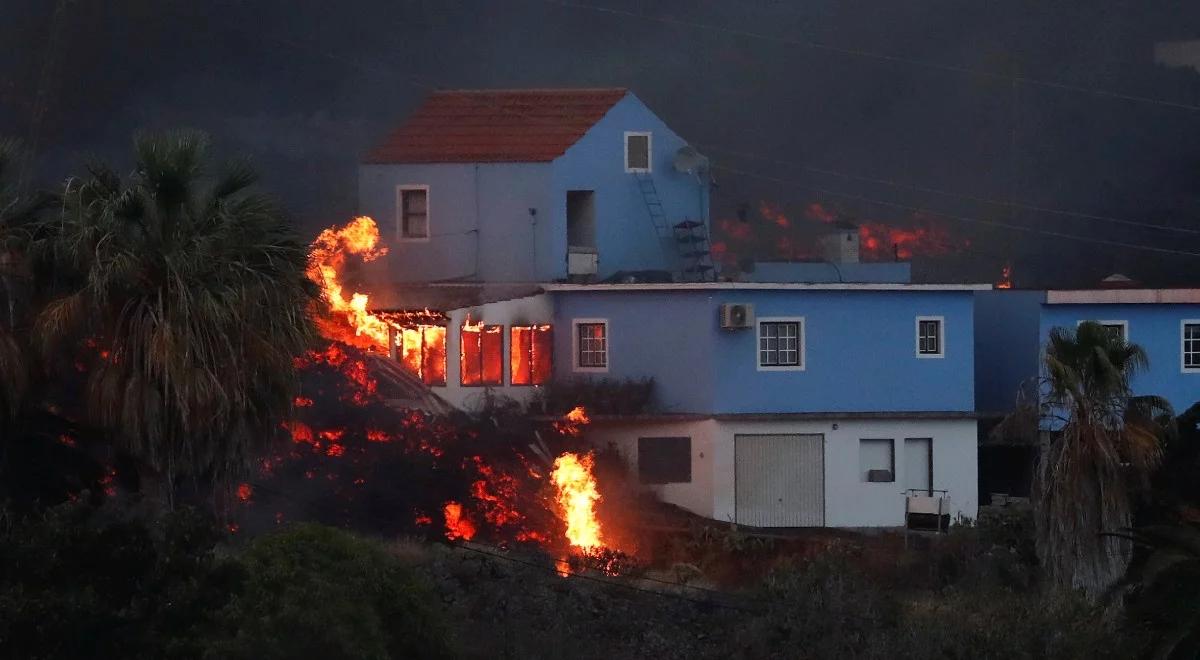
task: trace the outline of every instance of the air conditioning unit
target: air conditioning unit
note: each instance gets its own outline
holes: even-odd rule
[[[751,304],[739,303],[728,303],[720,305],[720,326],[724,329],[745,329],[753,327],[754,319],[753,307]]]

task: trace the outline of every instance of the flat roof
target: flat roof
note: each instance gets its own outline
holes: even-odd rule
[[[1177,304],[1200,303],[1200,288],[1167,288],[1163,289],[1098,289],[1052,290],[1046,292],[1046,304]]]
[[[557,291],[572,292],[579,291],[600,292],[623,291],[764,290],[866,291],[984,291],[993,289],[992,284],[912,284],[890,283],[768,283],[746,282],[700,282],[695,283],[577,284],[543,284],[543,290],[552,292]]]

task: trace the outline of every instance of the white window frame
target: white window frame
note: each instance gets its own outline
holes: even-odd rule
[[[1200,366],[1196,367],[1187,367],[1185,356],[1186,351],[1185,334],[1187,325],[1200,325],[1200,319],[1182,319],[1180,322],[1180,361],[1181,373],[1190,374],[1200,374]]]
[[[576,318],[571,321],[572,351],[572,368],[574,372],[583,373],[607,373],[611,364],[611,338],[609,320],[602,318]],[[605,366],[601,367],[591,366],[584,366],[580,365],[579,326],[589,324],[603,324],[605,334]]]
[[[400,184],[396,186],[395,199],[396,208],[395,215],[395,233],[397,241],[418,243],[429,242],[432,235],[432,208],[430,186],[426,184]],[[426,235],[422,237],[406,237],[403,232],[403,191],[421,190],[425,192],[426,202]]]
[[[914,349],[916,357],[920,359],[941,359],[945,357],[946,351],[946,339],[947,331],[944,316],[916,316],[914,324]],[[922,353],[920,349],[920,326],[923,321],[937,321],[939,329],[938,353]]]
[[[794,316],[776,317],[759,317],[755,319],[755,329],[754,360],[758,371],[805,371],[807,366],[807,357],[806,352],[808,335],[804,316]],[[762,365],[761,360],[762,323],[798,323],[799,343],[798,349],[799,365]]]
[[[1077,328],[1085,322],[1092,322],[1104,326],[1121,326],[1122,337],[1124,342],[1129,342],[1129,320],[1109,320],[1087,319],[1082,319],[1077,321]]]
[[[653,140],[652,133],[648,131],[626,131],[623,138],[624,170],[627,173],[651,173],[653,161]],[[644,136],[647,140],[647,167],[643,168],[631,168],[629,162],[629,138],[632,136]]]

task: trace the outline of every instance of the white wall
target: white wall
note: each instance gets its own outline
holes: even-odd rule
[[[546,294],[531,296],[449,311],[447,338],[447,386],[430,388],[451,405],[464,410],[475,410],[482,406],[486,389],[496,395],[505,396],[524,402],[540,388],[533,386],[512,386],[509,360],[510,340],[511,325],[547,324],[553,322],[552,304]],[[503,386],[488,388],[476,386],[465,387],[461,385],[460,353],[461,327],[469,315],[471,323],[482,322],[489,325],[503,325]],[[554,332],[569,331],[554,327]]]
[[[637,437],[689,435],[692,439],[692,483],[646,486],[663,500],[698,514],[723,521],[735,520],[735,486],[734,437],[738,434],[822,434],[824,438],[825,525],[831,527],[898,527],[904,525],[904,438],[932,437],[934,490],[948,490],[952,501],[952,516],[977,517],[978,502],[977,427],[975,420],[860,420],[840,421],[834,419],[806,421],[719,421],[594,423],[586,429],[587,438],[599,447],[613,442],[636,473]],[[895,482],[865,483],[859,469],[859,440],[866,438],[891,438],[895,439]]]
[[[643,486],[646,490],[653,492],[663,501],[671,503],[702,516],[713,518],[713,455],[712,436],[716,423],[710,419],[697,421],[652,423],[616,422],[594,422],[586,427],[585,433],[587,440],[597,447],[615,446],[629,466],[635,484],[637,473],[637,441],[639,437],[691,437],[692,481],[688,483],[649,485]]]

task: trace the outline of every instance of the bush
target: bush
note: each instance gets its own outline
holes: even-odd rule
[[[235,565],[217,558],[213,550],[220,533],[211,519],[186,509],[169,515],[155,523],[128,512],[120,513],[79,505],[66,505],[17,522],[0,523],[0,656],[18,658],[68,658],[199,657],[214,624],[212,613],[225,606],[240,579]]]
[[[221,658],[295,658],[299,657],[340,658],[434,658],[450,656],[444,624],[430,605],[435,601],[431,593],[398,559],[388,554],[382,545],[333,528],[308,524],[292,526],[256,539],[239,558],[248,577],[242,594],[223,611],[220,618],[227,636],[213,643],[210,655]]]

